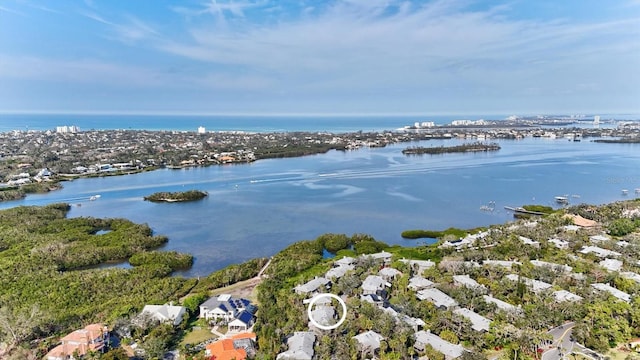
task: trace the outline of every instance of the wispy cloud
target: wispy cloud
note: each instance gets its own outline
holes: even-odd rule
[[[130,44],[159,35],[159,34],[153,27],[133,15],[128,15],[124,16],[125,20],[119,23],[107,19],[93,12],[81,11],[80,14],[85,17],[108,26],[112,33],[110,37],[114,39],[125,43]]]

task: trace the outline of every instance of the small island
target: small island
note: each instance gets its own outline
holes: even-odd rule
[[[157,192],[148,196],[144,197],[144,201],[159,202],[180,202],[195,201],[200,200],[209,195],[207,193],[202,191],[196,190],[188,190],[190,191],[178,192]]]
[[[465,152],[477,152],[496,151],[500,149],[500,147],[497,143],[493,143],[487,144],[479,142],[472,143],[468,143],[460,145],[453,146],[427,147],[410,147],[403,150],[402,153],[406,155],[436,154],[450,153]]]

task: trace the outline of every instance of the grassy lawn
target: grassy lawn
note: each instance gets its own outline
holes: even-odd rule
[[[194,345],[210,339],[216,338],[216,336],[210,332],[209,328],[203,327],[202,328],[189,331],[181,342],[182,345],[190,344]]]
[[[631,355],[636,357],[632,357],[632,358],[640,360],[640,353],[624,350],[618,348],[614,348],[609,351],[606,355],[612,360],[623,360],[630,356]]]

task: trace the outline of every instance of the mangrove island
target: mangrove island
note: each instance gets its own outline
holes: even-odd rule
[[[188,190],[190,191],[178,192],[157,192],[143,198],[145,201],[158,202],[178,202],[195,201],[200,200],[209,195],[205,192],[197,190]]]

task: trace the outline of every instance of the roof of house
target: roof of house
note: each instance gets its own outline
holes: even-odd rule
[[[588,238],[593,242],[599,243],[609,241],[607,240],[611,240],[611,238],[609,236],[601,234],[597,234],[599,235],[593,235]]]
[[[247,325],[249,325],[253,319],[253,315],[247,311],[242,311],[236,316],[235,320],[232,321],[236,322],[239,321]]]
[[[457,302],[452,298],[443,292],[437,289],[433,288],[428,288],[418,291],[416,295],[418,299],[423,300],[428,300],[435,304],[438,307],[442,306],[447,308],[457,306]]]
[[[319,324],[325,326],[329,326],[333,324],[333,319],[335,318],[336,312],[335,308],[332,306],[322,305],[320,306],[316,306],[311,312],[311,317]]]
[[[356,259],[349,257],[344,256],[344,257],[336,261],[333,263],[339,266],[345,266],[352,265],[355,263]]]
[[[471,288],[476,288],[485,287],[476,281],[467,275],[454,275],[453,278],[454,282],[455,282],[463,286]]]
[[[378,276],[379,275],[383,277],[394,277],[402,275],[402,272],[394,268],[389,267],[385,267],[378,272]]]
[[[409,288],[410,288],[414,290],[420,290],[429,287],[433,286],[434,284],[433,282],[420,276],[413,276],[409,281],[408,289]]]
[[[460,345],[456,345],[451,343],[428,331],[420,331],[415,333],[416,342],[430,345],[435,350],[443,354],[449,358],[456,358],[461,356],[465,352],[464,348]]]
[[[479,331],[488,331],[490,327],[491,320],[488,319],[480,315],[469,309],[465,308],[460,308],[453,311],[453,312],[466,318],[472,323],[472,329]]]
[[[569,242],[561,239],[556,238],[552,238],[548,240],[549,242],[554,244],[556,247],[561,248],[565,247],[569,245]]]
[[[604,268],[610,271],[618,271],[622,268],[623,264],[623,262],[619,260],[615,259],[605,259],[600,262],[599,265]]]
[[[543,291],[552,287],[552,285],[545,282],[541,281],[520,276],[516,274],[510,274],[505,277],[512,281],[521,281],[529,287],[532,291],[537,292]]]
[[[530,263],[535,266],[538,267],[548,267],[554,269],[559,269],[565,272],[571,272],[573,268],[571,266],[558,264],[554,263],[537,260],[531,260]]]
[[[254,341],[256,340],[256,333],[252,332],[243,332],[236,334],[226,337],[233,340],[250,339]]]
[[[367,257],[365,256],[371,257],[374,259],[384,259],[382,260],[390,259],[392,256],[392,254],[385,251],[382,251],[378,253],[368,254],[363,256]]]
[[[376,294],[367,294],[363,295],[360,295],[360,300],[363,301],[370,303],[375,303],[384,302],[384,299],[378,295]]]
[[[435,266],[435,262],[434,262],[430,260],[420,260],[400,259],[401,262],[409,264],[410,267],[417,266],[420,268],[425,269]]]
[[[340,265],[342,266],[337,266],[330,269],[326,272],[325,277],[328,278],[340,278],[344,276],[347,272],[354,269],[354,265]]]
[[[583,227],[592,227],[597,225],[598,223],[595,221],[587,219],[579,215],[573,214],[567,214],[566,216],[572,219],[575,225]]]
[[[364,281],[361,286],[363,290],[374,291],[381,290],[385,288],[385,286],[389,286],[391,285],[382,278],[382,277],[375,275],[369,275]]]
[[[638,283],[640,283],[640,274],[639,274],[632,272],[620,272],[620,274],[622,277],[636,281]]]
[[[298,285],[293,289],[297,292],[304,293],[308,293],[313,292],[320,288],[324,286],[326,286],[332,282],[328,279],[323,277],[317,277],[304,284]]]
[[[583,254],[593,253],[600,257],[604,258],[605,257],[617,257],[621,255],[620,253],[595,246],[584,246],[579,252]]]
[[[107,330],[106,326],[102,324],[91,324],[82,329],[76,330],[70,333],[61,339],[63,342],[70,341],[88,344],[92,340],[102,337]]]
[[[166,304],[162,305],[145,305],[141,313],[148,313],[152,315],[156,319],[162,322],[167,321],[172,321],[177,319],[183,315],[186,311],[186,308],[181,306],[174,306]]]
[[[510,268],[514,265],[521,265],[521,263],[517,261],[496,260],[483,260],[483,265],[498,266],[504,267],[506,268]]]
[[[315,334],[312,332],[296,332],[287,340],[288,350],[282,353],[278,354],[277,359],[280,360],[311,360],[314,355],[314,345],[316,338]]]
[[[577,295],[566,290],[559,290],[552,293],[555,298],[556,302],[571,301],[579,301],[583,299],[581,296]]]
[[[385,339],[383,336],[373,331],[370,330],[360,334],[353,337],[362,347],[367,349],[374,350],[380,348],[380,342]]]
[[[631,298],[631,296],[627,293],[610,286],[610,285],[602,283],[595,283],[591,285],[591,286],[599,290],[608,292],[615,297],[626,302],[630,302]]]
[[[209,344],[205,347],[210,355],[215,357],[216,360],[242,360],[246,359],[247,354],[244,348],[240,348],[236,349],[234,346],[234,341],[231,339],[224,339]]]
[[[249,300],[242,298],[235,298],[231,295],[227,294],[223,294],[216,297],[212,297],[200,305],[200,306],[204,308],[211,309],[219,308],[225,312],[230,311],[234,312],[236,311],[240,311],[250,306],[251,302]]]
[[[500,310],[507,311],[513,311],[520,312],[521,310],[520,308],[508,303],[488,295],[483,295],[483,299],[488,303],[492,303],[496,305]]]
[[[531,245],[536,246],[540,244],[538,241],[535,241],[529,238],[522,236],[518,236],[519,240],[523,242],[526,245]]]
[[[48,352],[47,357],[53,357],[64,358],[76,352],[82,356],[91,350],[95,350],[103,346],[102,342],[91,342],[94,340],[103,337],[108,330],[104,324],[89,324],[85,328],[73,331],[61,339],[62,343]]]

